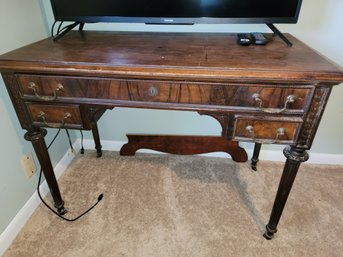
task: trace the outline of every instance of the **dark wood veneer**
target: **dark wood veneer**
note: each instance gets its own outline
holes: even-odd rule
[[[343,82],[343,70],[292,36],[287,35],[293,43],[293,47],[287,47],[279,38],[274,38],[268,45],[243,47],[236,43],[236,34],[141,33],[87,32],[73,31],[57,42],[48,38],[0,56],[0,69],[22,128],[28,130],[24,138],[32,142],[54,200],[55,206],[60,213],[65,213],[64,205],[44,141],[46,130],[41,128],[49,125],[92,130],[98,156],[101,156],[101,145],[98,128],[96,123],[106,110],[121,106],[139,108],[151,108],[171,110],[191,110],[214,118],[222,125],[222,137],[216,137],[212,142],[216,144],[212,147],[211,142],[205,138],[195,139],[215,150],[228,143],[230,152],[236,160],[245,160],[244,150],[239,148],[237,141],[244,140],[256,142],[252,163],[255,169],[262,142],[288,144],[283,153],[287,159],[270,219],[266,228],[265,238],[271,239],[275,233],[300,163],[309,159],[306,150],[310,148],[333,86]],[[170,151],[178,153],[198,151],[192,148],[192,142],[182,137],[189,149],[177,149],[173,147]],[[41,117],[41,110],[46,114],[44,122]],[[276,138],[276,132],[280,128],[284,129]],[[162,142],[154,138],[156,145]],[[164,142],[162,147],[168,147],[168,143]]]
[[[56,93],[61,102],[66,97],[89,99],[94,101],[109,100],[148,102],[173,103],[187,105],[211,105],[246,108],[256,108],[260,105],[251,97],[255,94],[259,94],[264,108],[282,108],[286,100],[289,95],[294,95],[296,98],[295,102],[290,105],[287,111],[296,112],[302,112],[314,86],[298,85],[268,85],[213,83],[193,83],[153,80],[141,81],[143,80],[127,80],[90,78],[78,77],[23,75],[17,75],[19,80],[23,96],[30,100],[34,95],[34,91],[29,87],[31,83],[35,83],[39,95],[44,96],[52,96],[54,91],[58,85],[62,85],[64,90],[60,90]]]
[[[69,128],[82,128],[82,122],[80,113],[79,106],[75,105],[60,105],[52,104],[48,105],[46,104],[28,103],[28,108],[31,115],[31,118],[35,126],[48,127],[51,123],[50,127],[60,127],[58,126]],[[40,116],[45,116],[43,117]]]

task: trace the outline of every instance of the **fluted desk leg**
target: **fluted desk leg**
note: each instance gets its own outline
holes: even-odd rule
[[[66,213],[66,209],[64,207],[64,202],[62,199],[57,181],[54,172],[51,162],[47,147],[44,138],[47,133],[46,129],[40,129],[33,131],[29,131],[25,133],[24,137],[27,141],[31,141],[37,157],[42,168],[44,176],[49,187],[52,197],[54,201],[54,205],[57,209],[58,213],[62,215]]]
[[[255,143],[254,146],[254,150],[253,155],[251,161],[251,168],[255,171],[257,171],[257,163],[259,160],[259,156],[262,144],[260,143]]]
[[[101,157],[102,155],[102,146],[100,140],[99,132],[98,129],[97,122],[94,122],[92,129],[92,132],[95,144],[95,148],[97,152],[97,157]]]
[[[293,147],[288,146],[283,150],[284,154],[287,158],[276,196],[273,207],[269,222],[266,226],[266,231],[264,237],[269,240],[273,238],[273,236],[277,231],[277,226],[281,217],[283,210],[290,192],[301,162],[307,161],[309,157],[308,153],[304,149],[300,149]]]

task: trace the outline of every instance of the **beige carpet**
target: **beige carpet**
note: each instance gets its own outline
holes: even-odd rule
[[[106,151],[101,159],[95,158],[95,152],[91,151],[77,157],[60,180],[60,187],[69,212],[66,216],[71,217],[75,216],[92,204],[100,193],[104,193],[104,199],[95,209],[81,219],[73,223],[68,223],[51,214],[45,207],[39,207],[4,256],[47,257],[59,256],[68,257],[106,256],[127,257],[176,257],[277,256],[321,256],[343,256],[343,166],[335,166],[303,165],[299,172],[279,226],[279,231],[273,240],[267,241],[262,236],[264,225],[268,220],[282,168],[282,163],[261,161],[258,166],[258,172],[252,172],[248,163],[238,164],[226,159],[183,156],[159,155],[139,155],[135,157],[121,157],[116,153]]]

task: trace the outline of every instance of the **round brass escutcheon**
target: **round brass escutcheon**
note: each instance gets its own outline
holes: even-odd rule
[[[158,93],[158,89],[156,87],[152,86],[148,89],[148,95],[151,96],[157,96]]]

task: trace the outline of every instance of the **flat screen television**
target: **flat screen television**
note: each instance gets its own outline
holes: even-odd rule
[[[54,15],[56,21],[69,21],[85,23],[102,22],[133,22],[153,24],[185,24],[206,23],[210,24],[251,23],[295,23],[297,22],[302,0],[51,0],[52,7]]]

